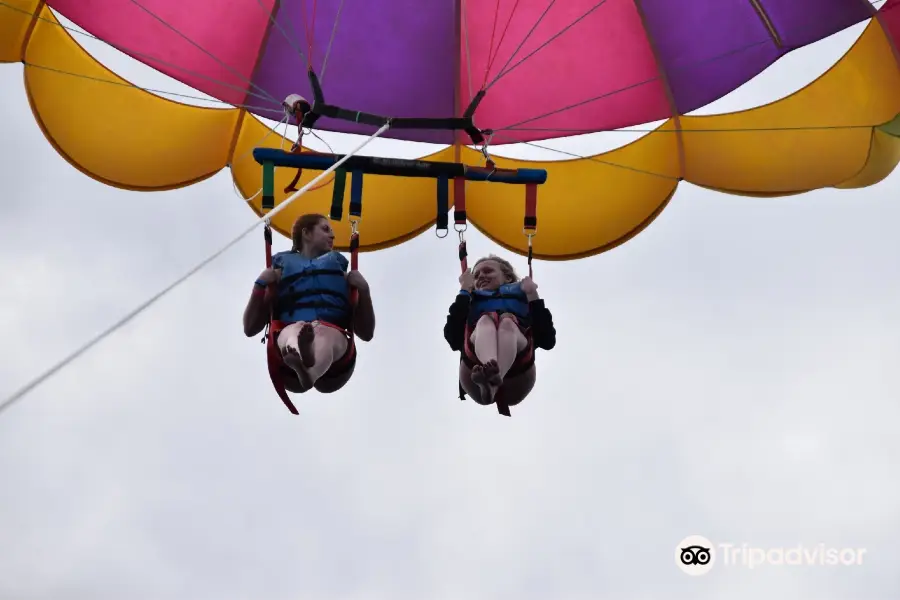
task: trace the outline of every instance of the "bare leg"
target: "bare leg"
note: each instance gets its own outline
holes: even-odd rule
[[[279,335],[277,341],[284,363],[296,373],[302,388],[307,389],[311,388],[314,382],[307,374],[307,365],[314,364],[315,358],[312,349],[315,333],[311,324],[301,321],[286,326]]]
[[[311,350],[314,355],[314,364],[305,370],[312,385],[329,370],[335,361],[339,360],[346,353],[349,343],[345,334],[341,331],[326,325],[316,324],[314,328],[314,339],[311,345]]]
[[[514,363],[517,355],[526,349],[527,342],[516,321],[512,314],[505,314],[501,316],[499,327],[497,329],[497,356],[498,372],[495,379],[490,382],[498,385],[502,384],[504,378]]]
[[[477,357],[482,364],[492,361],[496,361],[498,352],[497,341],[497,327],[492,315],[483,315],[478,321],[471,335],[471,341],[474,352]]]
[[[471,343],[475,354],[481,364],[472,368],[471,375],[472,382],[479,388],[481,399],[486,403],[491,403],[502,380],[496,380],[499,368],[497,363],[498,349],[498,337],[497,327],[491,315],[483,315],[478,321],[470,337]]]

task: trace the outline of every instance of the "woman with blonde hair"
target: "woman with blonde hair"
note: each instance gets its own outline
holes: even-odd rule
[[[478,260],[472,269],[464,272],[459,278],[461,288],[454,302],[450,307],[443,335],[451,348],[461,354],[459,377],[461,389],[481,405],[488,405],[496,402],[501,413],[509,415],[505,408],[518,404],[531,392],[536,380],[534,353],[535,348],[550,350],[556,345],[556,334],[551,314],[537,294],[537,285],[529,276],[520,280],[509,262],[495,255],[489,255]]]

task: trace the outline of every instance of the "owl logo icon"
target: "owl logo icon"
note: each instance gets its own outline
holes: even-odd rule
[[[705,537],[697,535],[691,535],[684,539],[675,548],[675,561],[680,570],[686,574],[694,576],[703,575],[709,572],[715,563],[715,552],[713,543]]]

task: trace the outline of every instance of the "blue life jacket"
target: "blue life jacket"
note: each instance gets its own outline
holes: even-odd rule
[[[474,327],[477,322],[484,314],[494,312],[500,314],[511,313],[516,316],[520,324],[524,327],[530,326],[530,308],[526,295],[522,292],[520,282],[505,284],[493,291],[475,289],[471,292],[472,300],[470,306],[468,323],[470,327]]]
[[[342,254],[333,251],[312,259],[294,251],[279,252],[273,257],[272,266],[282,270],[281,277],[277,289],[277,298],[274,309],[274,319],[288,323],[303,321],[308,322],[320,320],[345,328],[351,327],[352,309],[350,298],[350,287],[346,280],[346,274],[349,262]]]

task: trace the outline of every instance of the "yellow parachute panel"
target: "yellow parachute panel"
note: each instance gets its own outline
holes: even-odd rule
[[[493,158],[499,168],[534,168],[548,170],[548,181],[538,188],[537,213],[537,230],[533,243],[535,257],[554,260],[569,260],[598,253],[625,242],[645,228],[665,207],[677,187],[679,174],[677,136],[669,131],[675,126],[671,121],[659,128],[659,133],[649,135],[631,144],[596,157],[557,162],[543,162]],[[495,242],[513,251],[527,252],[527,239],[523,232],[525,198],[523,186],[468,182],[467,209],[471,221]],[[480,153],[465,148],[463,162],[478,164]]]
[[[730,192],[773,194],[796,193],[840,184],[854,178],[866,169],[867,161],[877,158],[870,153],[873,126],[890,121],[900,112],[900,74],[892,55],[891,43],[876,21],[872,21],[853,48],[831,69],[805,88],[788,97],[768,105],[732,114],[701,117],[682,117],[686,158],[686,180],[704,186]]]
[[[59,26],[51,11],[45,6],[29,38],[25,54],[25,82],[33,112],[46,137],[62,156],[87,175],[112,186],[140,190],[162,190],[186,186],[209,177],[226,166],[233,136],[241,111],[234,109],[221,110],[191,106],[171,101],[139,89],[101,65],[73,40],[69,33]]]
[[[32,17],[43,3],[43,0],[3,0],[3,5],[0,5],[0,62],[22,62],[22,51],[34,18]]]

